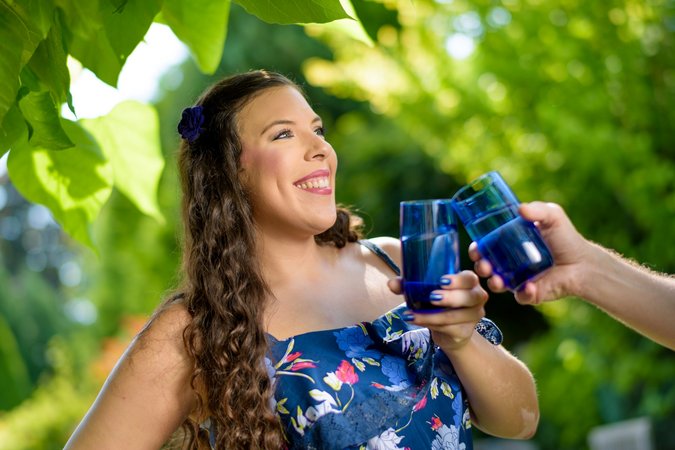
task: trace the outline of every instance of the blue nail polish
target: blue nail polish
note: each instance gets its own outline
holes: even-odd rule
[[[452,283],[452,279],[446,278],[441,278],[440,281],[440,285],[443,286],[448,286]]]
[[[437,293],[433,293],[429,295],[429,300],[433,302],[435,302],[443,300],[443,295]]]

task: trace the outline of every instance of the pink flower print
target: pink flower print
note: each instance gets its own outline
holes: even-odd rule
[[[299,376],[307,379],[313,383],[315,383],[314,379],[309,375],[299,372],[300,370],[310,368],[317,368],[316,363],[319,361],[315,361],[301,357],[303,352],[295,351],[297,352],[292,352],[295,343],[295,339],[291,339],[284,355],[278,363],[272,368],[276,370],[275,377],[291,375],[294,376]]]
[[[422,409],[426,406],[427,400],[427,396],[425,395],[419,402],[414,405],[413,410],[414,411],[416,412]]]
[[[432,430],[436,431],[437,430],[442,426],[443,426],[443,424],[439,417],[435,416],[431,418],[431,422],[430,423]]]
[[[302,362],[298,362],[291,365],[290,370],[295,372],[296,371],[301,370],[307,368],[314,368],[317,366],[311,361],[300,361]]]
[[[291,362],[301,356],[301,352],[295,352],[293,353],[288,355],[285,359],[286,362]]]
[[[348,361],[342,360],[335,373],[338,379],[344,383],[352,385],[358,382],[358,375],[355,373],[354,368]]]

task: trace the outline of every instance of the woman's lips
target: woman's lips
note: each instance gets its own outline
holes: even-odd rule
[[[326,195],[332,193],[332,189],[330,185],[330,171],[323,169],[317,170],[298,180],[292,184],[302,190],[314,193]]]

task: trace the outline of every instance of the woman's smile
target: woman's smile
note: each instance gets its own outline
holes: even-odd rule
[[[324,195],[328,195],[332,194],[332,189],[330,185],[330,172],[327,170],[317,170],[294,182],[294,186],[306,191],[316,194]]]

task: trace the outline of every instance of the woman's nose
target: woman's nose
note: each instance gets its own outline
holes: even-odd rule
[[[314,159],[318,159],[322,160],[327,157],[328,153],[333,149],[325,139],[325,138],[316,134],[312,133],[311,141],[308,144],[308,148],[306,154],[306,158],[309,160]]]

